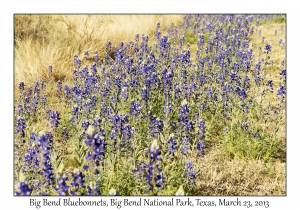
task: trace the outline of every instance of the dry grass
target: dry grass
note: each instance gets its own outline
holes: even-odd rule
[[[194,195],[215,196],[237,195],[241,196],[252,195],[258,196],[259,195],[286,195],[286,172],[285,163],[276,160],[274,163],[266,163],[262,161],[241,159],[234,159],[228,158],[221,150],[214,148],[206,154],[201,165],[201,173],[197,181],[197,189]]]
[[[78,54],[81,58],[84,51],[89,51],[91,57],[97,49],[100,56],[104,56],[105,46],[108,40],[112,41],[112,46],[118,46],[122,40],[125,43],[134,40],[136,34],[148,34],[150,44],[154,39],[153,35],[158,21],[161,25],[161,31],[165,31],[172,23],[176,24],[182,20],[183,15],[15,15],[15,64],[15,85],[22,81],[28,84],[42,77],[48,79],[48,65],[53,65],[53,74],[56,80],[61,80],[66,77],[71,78],[73,66],[73,55]]]

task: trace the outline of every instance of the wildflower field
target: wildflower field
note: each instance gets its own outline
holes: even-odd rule
[[[14,17],[14,54],[14,191],[15,195],[83,196],[88,195],[163,195],[167,196],[182,195],[286,195],[286,15],[248,15],[244,14],[228,15],[36,15],[15,15]]]

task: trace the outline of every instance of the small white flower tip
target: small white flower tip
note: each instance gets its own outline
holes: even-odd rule
[[[184,99],[181,104],[181,105],[185,105],[189,103],[186,101],[188,100]]]
[[[79,169],[77,168],[76,167],[73,171],[74,174],[78,174],[79,173]]]
[[[180,186],[175,195],[178,196],[184,196],[185,194],[183,187],[183,185],[180,185]]]
[[[63,173],[64,168],[64,164],[63,163],[61,164],[60,165],[58,169],[58,173],[61,174]]]
[[[116,196],[118,193],[116,189],[112,188],[111,188],[109,192],[109,195],[112,196]]]
[[[23,172],[20,172],[19,175],[19,180],[20,182],[24,182],[26,178]]]
[[[95,129],[93,125],[89,125],[87,129],[86,133],[89,137],[93,137],[95,132]]]
[[[89,185],[91,189],[95,189],[96,187],[96,183],[94,182],[90,182],[90,185]]]
[[[41,130],[38,134],[38,137],[41,137],[45,135],[45,131]]]
[[[156,139],[154,139],[154,140],[150,147],[150,151],[154,151],[159,149],[159,147],[158,143]]]

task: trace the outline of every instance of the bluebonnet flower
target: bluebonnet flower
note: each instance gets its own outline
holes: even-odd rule
[[[39,95],[40,91],[40,87],[39,82],[35,81],[34,92],[35,94]]]
[[[20,172],[19,175],[19,181],[18,186],[20,191],[17,191],[15,194],[18,196],[29,196],[31,194],[32,190],[32,188],[30,188],[27,181],[25,180],[26,178],[23,172]]]
[[[204,146],[205,148],[204,143],[203,141],[199,141],[201,142],[197,142],[196,147],[198,151],[197,155],[199,156],[203,156],[204,154]]]
[[[179,48],[182,48],[185,40],[184,35],[180,37],[179,46]]]
[[[78,55],[75,54],[74,57],[74,66],[78,68],[76,69],[79,69],[81,65],[81,61],[78,56]]]
[[[130,125],[128,124],[124,124],[126,125],[123,125],[121,133],[122,133],[122,139],[125,140],[130,140],[133,134],[133,131]]]
[[[250,87],[250,80],[248,76],[245,76],[244,81],[244,87],[245,89]]]
[[[244,123],[243,121],[242,128],[245,133],[248,129],[248,126],[246,120]]]
[[[163,160],[158,156],[161,154],[160,147],[158,144],[156,138],[152,143],[150,147],[150,162],[147,166],[147,175],[146,173],[147,184],[149,185],[149,189],[150,191],[153,190],[154,185],[159,188],[164,188],[163,181],[164,181],[164,177],[160,174],[162,170],[159,166],[158,162]]]
[[[136,79],[131,79],[130,82],[130,86],[134,88],[135,87],[139,85],[138,80]],[[153,78],[155,82],[157,79]]]
[[[243,45],[244,48],[248,48],[249,46],[249,41],[248,40],[244,40],[242,45]]]
[[[169,44],[168,37],[167,36],[163,36],[160,40],[160,48],[162,49],[166,49],[170,47],[170,42]]]
[[[33,185],[35,189],[40,190],[40,185],[39,180],[35,179],[37,180],[34,180],[34,185]]]
[[[186,164],[185,169],[185,176],[186,176],[188,181],[188,185],[195,185],[196,183],[195,178],[196,180],[196,174],[194,170],[193,169],[194,164],[190,161],[189,160]]]
[[[244,108],[244,111],[247,115],[249,110],[249,105],[247,103]]]
[[[32,89],[30,88],[28,88],[28,96],[29,98],[32,94]]]
[[[57,111],[51,111],[50,118],[51,118],[51,122],[50,122],[51,124],[51,128],[57,128],[59,124],[60,117],[60,113]]]
[[[94,62],[96,62],[97,64],[98,60],[98,51],[95,51],[94,56]]]
[[[285,87],[281,85],[277,92],[278,97],[279,96],[284,96],[282,95],[286,94],[286,88]]]
[[[281,66],[284,67],[285,63],[285,61],[283,59],[281,62]]]
[[[163,106],[163,114],[166,115],[171,113],[172,111],[172,104],[170,103],[169,105]]]
[[[45,82],[43,78],[40,79],[40,83],[43,91],[44,89],[45,91],[46,87]]]
[[[165,177],[161,174],[156,174],[155,179],[156,183],[156,187],[163,189],[165,188],[165,183],[164,185]]]
[[[164,125],[162,120],[160,118],[152,117],[151,120],[151,126],[152,128],[151,133],[153,138],[155,138],[159,135],[157,134],[160,133],[163,129]]]
[[[168,143],[168,145],[167,149],[170,153],[173,157],[174,155],[174,154],[177,149],[177,143],[174,137],[174,136],[173,132],[170,136]]]
[[[164,69],[162,72],[162,76],[164,84],[167,88],[171,88],[172,84],[173,74],[173,72],[171,68],[167,68],[169,69]]]
[[[128,115],[114,115],[111,117],[111,121],[113,125],[113,127],[116,131],[117,132],[122,133],[122,131],[124,124],[128,123]]]
[[[21,133],[21,137],[24,138],[25,136],[25,130],[26,126],[25,125],[25,121],[22,117],[18,117],[17,120],[17,124],[15,126],[16,129],[15,134]]]
[[[90,182],[90,185],[88,187],[88,191],[87,195],[89,196],[93,196],[100,195],[101,193],[99,189],[97,188],[96,183],[97,182]]]
[[[265,48],[267,55],[270,51],[271,53],[271,47],[272,49],[271,45],[267,44],[266,44]]]
[[[143,100],[145,100],[146,104],[149,99],[148,95],[148,91],[147,91],[146,87],[143,87],[141,94]]]
[[[69,132],[67,128],[65,127],[63,127],[62,130],[62,137],[67,140],[69,139]]]
[[[49,132],[45,134],[45,133],[41,131],[36,139],[36,140],[39,144],[39,151],[42,155],[43,169],[44,182],[46,185],[50,185],[54,180],[54,175],[51,161],[50,154],[51,145],[53,137],[51,133]]]
[[[72,172],[73,181],[71,182],[71,186],[74,187],[74,190],[71,189],[70,191],[73,196],[78,192],[79,188],[79,187],[86,188],[86,186],[84,184],[84,177],[85,177],[82,172],[79,171],[79,169],[74,169],[73,174]]]
[[[150,159],[153,161],[159,161],[163,160],[158,156],[161,154],[160,150],[160,146],[158,144],[157,140],[155,139],[151,145],[150,148]]]
[[[178,85],[176,85],[175,90],[174,98],[175,100],[180,98],[180,95],[181,91]]]
[[[93,125],[89,125],[88,129],[87,127],[86,135],[87,139],[85,140],[85,144],[88,146],[89,150],[88,154],[87,152],[86,160],[89,160],[97,166],[101,165],[104,166],[104,156],[106,151],[106,147],[105,138],[97,133],[96,134],[95,128]]]
[[[206,128],[205,124],[205,120],[201,120],[198,122],[199,132],[200,133],[204,135],[205,133],[205,128]]]
[[[72,117],[71,121],[76,120],[77,121],[78,120],[79,110],[78,106],[76,104],[73,106],[72,113]]]
[[[134,170],[134,174],[132,174],[140,180],[142,178],[144,170],[145,172],[147,168],[147,164],[142,160],[141,161],[139,164],[137,164]]]
[[[139,34],[136,34],[135,37],[136,42],[140,41],[139,40]]]
[[[71,98],[72,96],[71,90],[66,84],[64,87],[64,92],[67,99],[67,100]]]
[[[236,93],[237,95],[242,97],[243,99],[247,98],[248,94],[247,96],[246,89],[242,88],[242,90],[240,87],[236,87]]]
[[[209,97],[212,97],[213,92],[211,87],[208,87],[206,95]]]
[[[179,120],[182,122],[186,122],[184,121],[188,120],[189,112],[189,108],[188,104],[186,100],[182,100],[184,101],[182,102],[180,107]]]
[[[57,83],[57,90],[58,88],[57,93],[60,94],[62,93],[62,82],[59,80]]]
[[[232,66],[233,69],[237,70],[239,66],[239,64],[235,62],[234,62]]]
[[[201,74],[200,79],[200,85],[203,85],[207,83],[207,82],[205,74]]]
[[[283,82],[286,82],[286,69],[283,69],[280,73],[281,76],[280,80],[283,80]]]
[[[253,137],[260,137],[260,134],[259,133],[255,133],[254,132]]]
[[[23,181],[25,182],[20,182],[19,185],[19,190],[21,191],[16,192],[16,195],[19,196],[29,196],[31,194],[32,190],[32,188],[30,188],[27,181]]]
[[[37,140],[36,142],[36,137],[35,133],[32,133],[30,137],[30,141],[27,143],[29,144],[28,149],[28,153],[25,154],[24,159],[26,163],[27,168],[33,170],[38,170],[40,166],[39,153],[41,152],[39,148],[39,144]]]
[[[228,128],[226,126],[223,130],[225,134],[226,133],[227,135],[228,131]]]
[[[88,51],[84,51],[84,57],[86,60],[89,55]]]
[[[184,123],[186,129],[186,133],[189,133],[193,131],[194,129],[194,125],[192,121],[186,120]]]
[[[41,100],[41,104],[43,108],[45,108],[47,101],[47,95],[46,94],[42,96]]]
[[[206,102],[204,101],[202,101],[199,105],[199,109],[201,110],[205,110],[204,109],[206,105]]]
[[[19,84],[19,88],[21,92],[24,91],[25,87],[25,86],[24,82],[20,82]]]
[[[52,65],[49,65],[48,68],[48,73],[50,77],[52,74],[52,69],[53,69]]]
[[[189,146],[190,140],[188,136],[183,136],[182,139],[182,147],[181,152],[183,156],[186,156],[187,155],[189,150]]]
[[[111,48],[111,42],[109,40],[106,45],[106,51],[109,55]]]
[[[268,86],[272,89],[270,90],[273,90],[273,81],[272,80],[268,80],[267,84],[265,85]]]
[[[18,103],[17,110],[18,115],[22,115],[23,113],[23,107],[20,103],[19,105]]]
[[[54,188],[57,192],[58,190],[59,196],[68,196],[69,194],[68,189],[69,191],[69,187],[66,182],[68,179],[68,177],[64,174],[59,180],[56,187]]]
[[[32,98],[30,105],[31,107],[31,111],[34,115],[35,114],[37,109],[39,97],[36,95]]]

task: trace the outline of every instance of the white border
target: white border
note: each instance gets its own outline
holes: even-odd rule
[[[287,177],[287,197],[239,197],[243,200],[266,200],[270,201],[271,205],[268,209],[280,209],[287,207],[294,209],[299,209],[298,196],[300,187],[297,174],[299,174],[299,163],[297,153],[300,147],[297,130],[299,130],[299,87],[297,87],[300,78],[298,65],[299,57],[299,18],[296,8],[298,7],[289,1],[264,1],[258,0],[246,1],[230,0],[208,1],[193,1],[187,0],[175,2],[168,2],[159,0],[145,1],[138,0],[130,1],[115,0],[111,1],[49,1],[16,0],[10,1],[2,2],[0,8],[0,22],[1,26],[0,35],[1,48],[0,52],[1,64],[1,77],[0,87],[1,93],[0,114],[1,118],[0,123],[1,132],[0,161],[1,172],[0,199],[0,203],[1,209],[9,209],[16,208],[29,209],[29,198],[19,198],[13,197],[13,164],[12,160],[13,150],[13,45],[13,14],[16,13],[127,13],[137,13],[141,14],[148,13],[215,13],[287,13],[287,46],[288,86],[287,130]],[[204,200],[218,200],[219,197],[198,197]],[[224,197],[227,199],[233,199],[236,197]],[[73,207],[63,207],[70,210]],[[231,207],[235,209],[241,209],[237,207]],[[95,200],[94,197],[88,200]],[[162,209],[167,207],[160,208],[156,207],[154,208]],[[131,209],[136,209],[140,207],[135,207]],[[53,200],[58,199],[54,196]],[[133,200],[137,198],[129,198]]]

